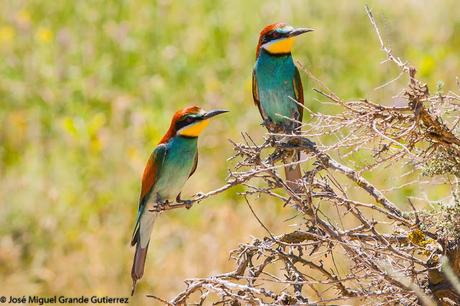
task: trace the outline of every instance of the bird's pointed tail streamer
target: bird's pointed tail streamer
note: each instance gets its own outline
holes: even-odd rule
[[[140,243],[137,243],[136,248],[136,250],[133,262],[131,273],[132,278],[133,282],[132,287],[131,296],[134,294],[137,281],[141,278],[142,278],[144,272],[145,262],[148,249],[148,245],[144,248],[141,247]]]
[[[157,212],[148,212],[143,215],[139,221],[139,225],[133,237],[132,245],[136,245],[136,249],[133,262],[131,273],[132,281],[133,281],[132,286],[131,296],[133,296],[135,291],[137,281],[143,277],[144,271],[146,258],[149,245],[151,232],[156,219],[160,213]]]

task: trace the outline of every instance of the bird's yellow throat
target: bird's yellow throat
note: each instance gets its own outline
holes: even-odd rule
[[[265,46],[264,47],[269,53],[276,54],[281,54],[290,53],[292,49],[294,43],[294,39],[293,37],[289,37],[289,38],[282,39],[274,41],[269,43]]]
[[[209,121],[207,120],[202,120],[191,125],[184,127],[178,131],[178,134],[183,136],[190,137],[198,137],[202,131],[209,123]]]

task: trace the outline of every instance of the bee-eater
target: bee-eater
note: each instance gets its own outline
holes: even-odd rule
[[[276,23],[267,26],[261,31],[256,51],[256,62],[253,70],[252,87],[254,103],[256,104],[263,119],[263,123],[270,132],[281,133],[293,133],[298,134],[303,115],[303,108],[299,103],[304,105],[303,87],[298,69],[294,63],[292,58],[291,51],[296,36],[312,31],[312,29],[302,28],[295,28],[284,23]],[[285,166],[286,180],[291,187],[296,188],[293,182],[301,178],[300,164]],[[295,152],[292,162],[300,160],[300,152]]]
[[[137,218],[131,244],[136,246],[135,254],[131,274],[133,282],[132,294],[134,294],[136,282],[143,276],[146,257],[153,225],[159,214],[158,209],[161,205],[172,201],[183,202],[180,198],[181,191],[188,178],[195,172],[198,160],[197,139],[201,132],[209,123],[209,119],[217,115],[227,112],[226,110],[215,110],[207,112],[196,106],[191,106],[178,111],[173,116],[169,129],[153,151],[144,170]]]

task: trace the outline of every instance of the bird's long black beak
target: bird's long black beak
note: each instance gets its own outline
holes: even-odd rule
[[[314,29],[308,28],[297,28],[288,33],[288,36],[291,37],[297,36],[302,34],[314,31]]]
[[[203,119],[208,119],[217,115],[228,112],[228,110],[214,110],[210,111],[204,114]]]

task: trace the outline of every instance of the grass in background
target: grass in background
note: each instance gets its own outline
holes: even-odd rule
[[[256,108],[252,105],[251,74],[259,30],[266,24],[280,21],[315,28],[316,32],[300,37],[293,55],[345,99],[368,97],[391,104],[393,95],[406,80],[401,80],[382,90],[373,89],[397,76],[397,68],[378,64],[384,58],[360,1],[168,1],[24,1],[2,0],[0,4],[0,274],[3,292],[8,294],[127,295],[130,289],[130,270],[133,250],[129,246],[137,205],[141,172],[150,152],[167,128],[174,110],[194,103],[208,109],[216,107],[230,109],[230,113],[214,121],[200,139],[200,159],[197,172],[186,185],[185,196],[219,187],[224,181],[228,164],[225,159],[233,152],[227,138],[238,140],[240,131],[249,131],[257,140],[264,134]],[[189,211],[181,210],[165,213],[155,226],[145,275],[139,287],[138,302],[145,301],[142,293],[153,292],[168,298],[183,287],[182,279],[226,271],[232,267],[227,255],[237,244],[264,233],[234,190],[202,203]],[[376,1],[367,1],[382,24],[384,35],[395,52],[410,61],[433,89],[441,79],[447,88],[453,87],[460,67],[460,12],[455,1],[403,1],[392,3]],[[278,234],[290,224],[284,221],[295,212],[262,198],[253,205],[268,227]],[[330,111],[311,90],[312,85],[302,73],[307,106],[316,111]],[[404,179],[395,178],[395,170],[368,177],[379,186],[389,186]],[[415,187],[391,195],[399,200],[419,192]],[[434,188],[432,197],[440,197],[446,190]]]

